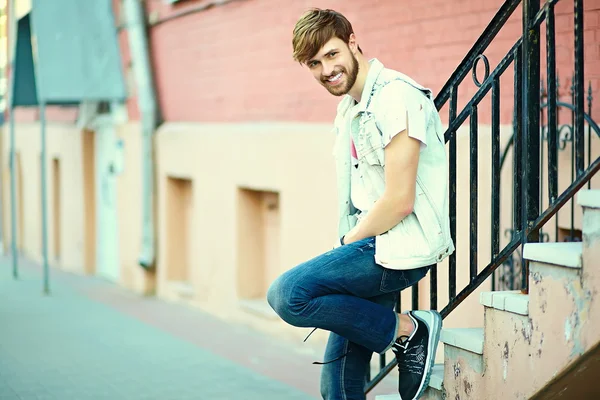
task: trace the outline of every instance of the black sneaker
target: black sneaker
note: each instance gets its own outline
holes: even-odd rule
[[[399,385],[398,387],[401,400],[416,400],[421,396],[427,387],[435,360],[437,347],[442,324],[442,320],[440,314],[435,311],[411,311],[407,314],[411,319],[416,327],[410,337],[406,336],[402,336],[398,338],[392,348],[398,362],[399,374]]]

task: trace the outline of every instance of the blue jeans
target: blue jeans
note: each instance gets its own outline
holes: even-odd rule
[[[382,354],[389,349],[396,339],[399,317],[393,309],[400,291],[415,284],[427,274],[429,267],[409,270],[393,270],[380,267],[374,260],[375,238],[367,238],[332,250],[299,265],[281,275],[270,287],[267,294],[268,303],[282,319],[293,326],[318,328],[331,331],[324,358],[326,362],[347,353],[347,357],[323,366],[321,377],[321,393],[324,399],[363,400],[367,372],[373,352]]]

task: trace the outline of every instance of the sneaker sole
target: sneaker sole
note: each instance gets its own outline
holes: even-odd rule
[[[415,400],[422,396],[429,384],[432,370],[435,363],[435,358],[440,335],[442,322],[441,315],[437,312],[433,311],[423,312],[415,311],[414,314],[428,325],[429,333],[428,346],[430,350],[425,365],[425,378],[422,382],[416,395],[412,400]]]

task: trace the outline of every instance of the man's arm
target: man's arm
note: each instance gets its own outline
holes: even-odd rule
[[[343,242],[347,244],[384,233],[395,226],[413,211],[418,164],[421,145],[420,141],[408,136],[408,131],[404,130],[392,138],[390,142],[385,148],[385,192],[375,203],[364,219],[345,235]]]

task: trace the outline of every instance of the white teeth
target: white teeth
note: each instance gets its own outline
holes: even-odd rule
[[[341,78],[342,73],[341,72],[335,76],[328,79],[329,82],[330,80],[330,82],[338,80],[340,78]]]

